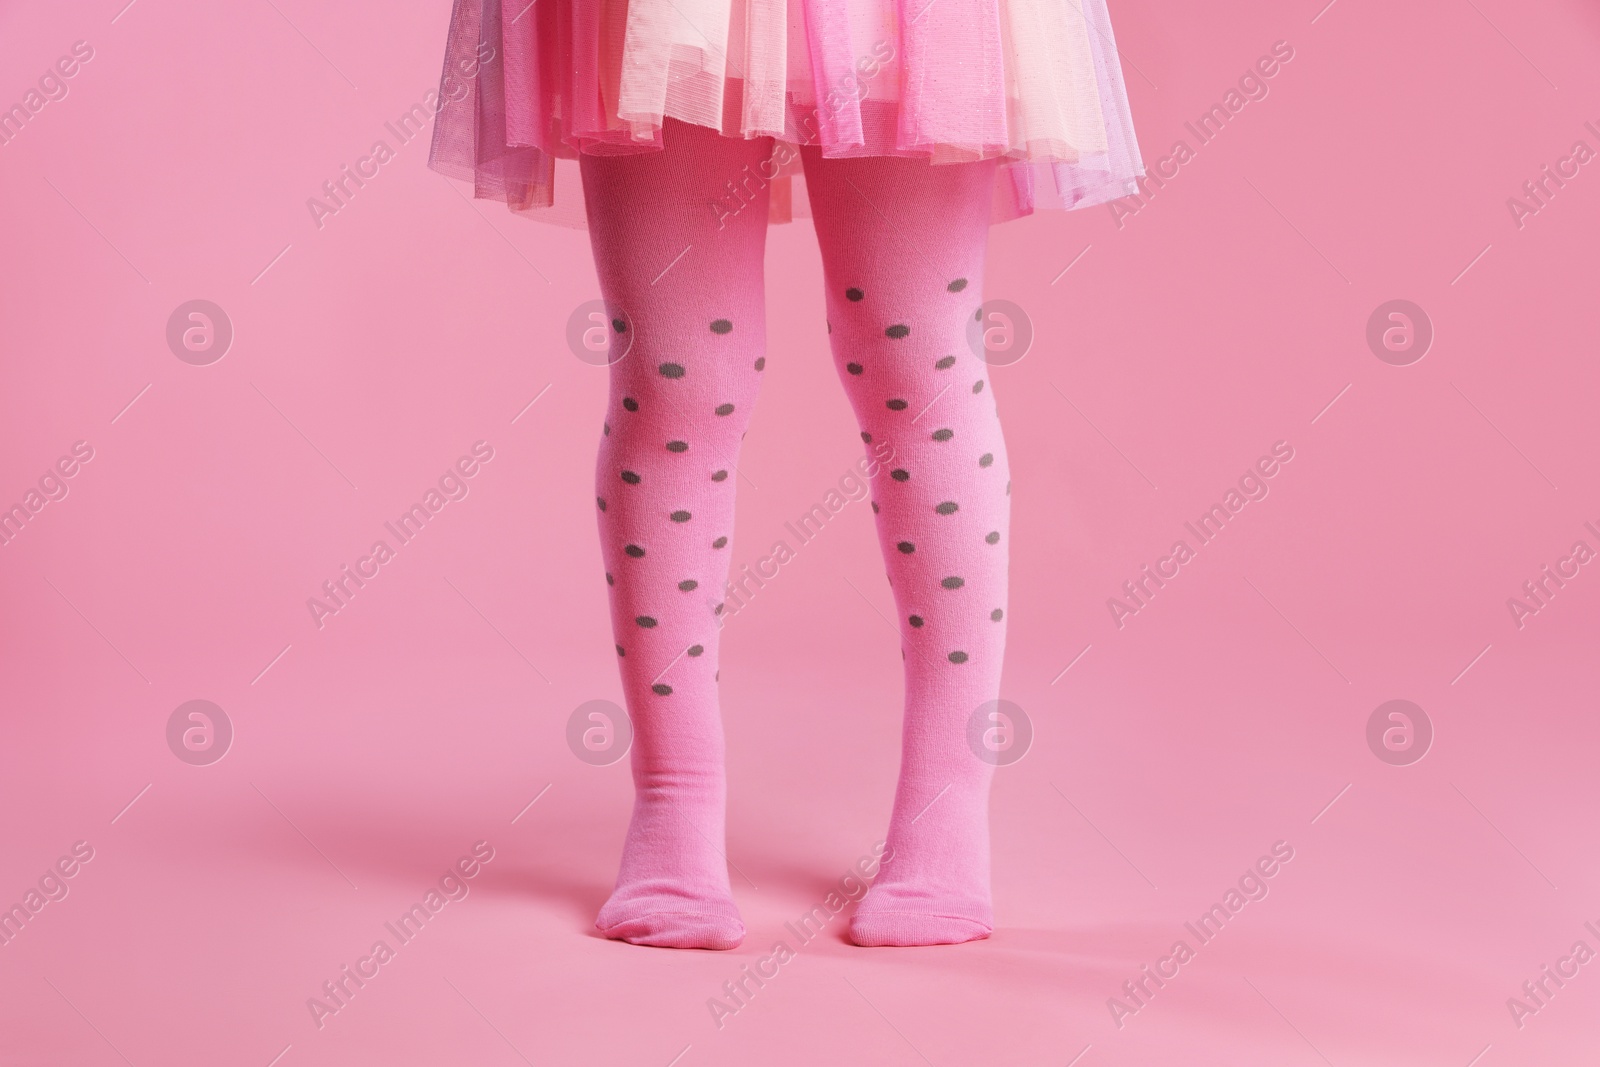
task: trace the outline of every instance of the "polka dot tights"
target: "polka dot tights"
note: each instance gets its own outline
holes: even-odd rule
[[[595,923],[607,936],[652,946],[733,948],[745,934],[730,889],[725,854],[723,739],[717,697],[718,620],[729,564],[738,453],[765,366],[762,266],[768,205],[761,169],[771,141],[730,139],[669,119],[661,152],[581,159],[597,272],[618,340],[628,340],[627,355],[611,366],[611,391],[596,469],[596,500],[619,666],[636,736],[631,758],[636,798],[615,890]],[[872,484],[872,505],[900,619],[907,682],[901,770],[881,873],[851,920],[851,938],[860,945],[938,944],[982,938],[991,931],[987,802],[992,767],[967,744],[968,720],[998,693],[1004,634],[1009,477],[993,393],[965,337],[981,301],[984,248],[994,176],[993,162],[930,166],[924,161],[878,157],[826,161],[807,148],[803,160],[826,276],[828,330],[838,370],[874,459],[893,452]],[[730,214],[725,198],[730,180],[741,187],[746,206]]]

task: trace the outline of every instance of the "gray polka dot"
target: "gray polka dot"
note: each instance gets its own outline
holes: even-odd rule
[[[715,615],[721,615],[725,608],[725,603],[719,603],[714,606],[713,613]]]
[[[718,470],[712,474],[711,479],[715,482],[720,482],[726,480],[728,476],[728,472],[725,470]]]
[[[908,541],[900,541],[897,546],[898,550],[904,554],[910,554],[915,551],[915,547],[913,543]]]
[[[981,306],[975,313],[975,321],[982,322],[982,311]]]
[[[661,376],[671,379],[678,379],[685,376],[686,370],[681,364],[670,362],[659,365],[659,369]]]
[[[645,550],[641,547],[635,544],[630,544],[625,547],[625,552],[629,557],[636,558],[643,558],[645,555]]]
[[[896,469],[891,472],[891,477],[898,482],[904,482],[909,480],[910,476],[909,471],[902,469]]]
[[[690,646],[687,650],[687,655],[693,657],[697,657],[703,654],[704,650],[703,646],[698,644]]]
[[[886,401],[886,406],[889,410],[896,411],[903,411],[909,407],[907,400],[895,398],[897,399],[890,399]]]
[[[640,616],[635,619],[637,625],[645,629],[654,628],[657,624],[657,620],[649,616]]]
[[[1003,618],[1004,614],[1002,609],[997,608],[992,611],[990,617],[992,621],[999,621]]]
[[[948,657],[950,661],[955,664],[960,664],[966,662],[969,658],[966,652],[957,650],[950,652]]]
[[[603,423],[603,435],[609,436],[611,429],[608,422]]]
[[[871,443],[872,438],[870,433],[862,431],[860,435],[863,442],[866,443]]]
[[[964,579],[954,576],[943,578],[941,585],[946,589],[953,590],[964,586]]]
[[[635,485],[639,484],[641,480],[640,476],[635,472],[628,470],[624,470],[620,472],[621,479],[625,484]]]
[[[671,513],[670,517],[673,522],[682,523],[690,521],[691,517],[691,513],[685,510],[677,510]]]
[[[684,591],[692,591],[698,587],[698,581],[691,579],[686,579],[678,583],[679,590]]]
[[[862,300],[864,296],[863,290],[852,287],[846,289],[845,294],[848,300],[854,302],[858,302]]]
[[[763,371],[766,364],[766,357],[762,356],[757,358],[754,363],[754,369],[758,371]]]
[[[615,646],[616,651],[619,656],[625,656],[625,649],[620,644]]]
[[[712,547],[715,549],[720,549],[726,546],[728,539],[726,536],[720,536],[712,542]]]
[[[670,452],[677,453],[683,453],[688,451],[689,447],[688,443],[684,441],[668,441],[665,448]]]
[[[960,292],[966,288],[969,281],[965,278],[958,278],[949,283],[947,287],[948,291],[954,293]]]
[[[613,585],[614,587],[615,581],[613,575],[608,571],[605,575],[606,580],[608,585]]]
[[[972,388],[972,393],[982,393],[984,386],[984,382],[981,380],[977,380]]]
[[[914,628],[921,628],[924,624],[924,619],[919,615],[912,614],[908,619],[909,624]]]
[[[932,433],[932,440],[940,442],[951,440],[954,435],[953,430],[946,428],[942,428]]]
[[[909,335],[910,331],[909,325],[901,324],[894,324],[885,329],[885,335],[892,339],[902,339]]]
[[[935,364],[936,369],[948,369],[954,366],[956,362],[956,356],[947,356],[938,360]]]
[[[875,514],[879,513],[880,509],[879,505],[876,501],[872,501],[872,509]]]
[[[955,513],[958,509],[957,503],[950,501],[946,501],[937,505],[934,510],[941,515],[947,515]]]
[[[637,401],[631,397],[624,397],[622,403],[624,408],[630,412],[636,412],[640,409]]]
[[[724,319],[717,319],[710,322],[710,328],[713,333],[720,335],[726,335],[732,331],[733,325],[730,320]]]
[[[607,506],[604,498],[596,497],[599,509],[603,512],[606,510]]]
[[[847,371],[852,375],[861,375],[864,369],[862,365],[854,362],[849,362],[846,366]]]
[[[735,409],[733,404],[729,403],[724,403],[715,408],[715,414],[719,416],[725,416],[731,414]]]
[[[992,465],[994,461],[994,456],[990,453],[986,453],[979,457],[979,466],[986,468]]]
[[[998,531],[992,531],[985,537],[985,541],[990,544],[997,544],[1000,539],[1000,535]]]
[[[664,683],[654,683],[652,687],[653,692],[661,696],[670,695],[673,691],[671,687]]]

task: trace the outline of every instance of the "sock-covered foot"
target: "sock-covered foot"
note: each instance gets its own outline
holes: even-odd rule
[[[746,931],[731,895],[726,860],[717,843],[723,839],[721,794],[694,802],[684,792],[674,799],[671,790],[663,789],[637,797],[616,887],[597,917],[596,926],[606,937],[648,946],[726,950],[739,946]]]
[[[993,930],[987,813],[988,777],[967,775],[963,781],[939,784],[934,777],[916,776],[909,782],[903,777],[879,874],[850,921],[850,941],[864,947],[954,944],[988,937]]]

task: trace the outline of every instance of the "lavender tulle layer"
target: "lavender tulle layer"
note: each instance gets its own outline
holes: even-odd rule
[[[993,218],[999,222],[1045,208],[1078,208],[1128,195],[1143,171],[1105,0],[507,0],[454,0],[429,165],[448,176],[471,181],[477,197],[504,201],[515,211],[582,226],[581,191],[572,162],[581,154],[659,151],[666,119],[695,123],[730,137],[773,138],[775,148],[757,181],[771,182],[770,213],[775,222],[806,212],[803,199],[790,196],[790,179],[799,172],[797,145],[817,145],[825,157],[878,155],[927,158],[934,165],[996,158],[1000,164]]]

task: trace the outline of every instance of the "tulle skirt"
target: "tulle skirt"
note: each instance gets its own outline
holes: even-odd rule
[[[770,213],[776,222],[807,211],[789,184],[799,172],[797,145],[817,145],[826,157],[884,155],[928,158],[933,165],[991,158],[1001,160],[992,219],[1000,222],[1044,207],[1079,208],[1133,193],[1143,172],[1105,0],[506,0],[454,0],[429,164],[446,175],[472,181],[476,197],[503,200],[515,211],[582,226],[581,187],[572,162],[579,154],[659,151],[665,118],[706,126],[730,137],[773,137],[777,146],[758,180],[771,182]]]

